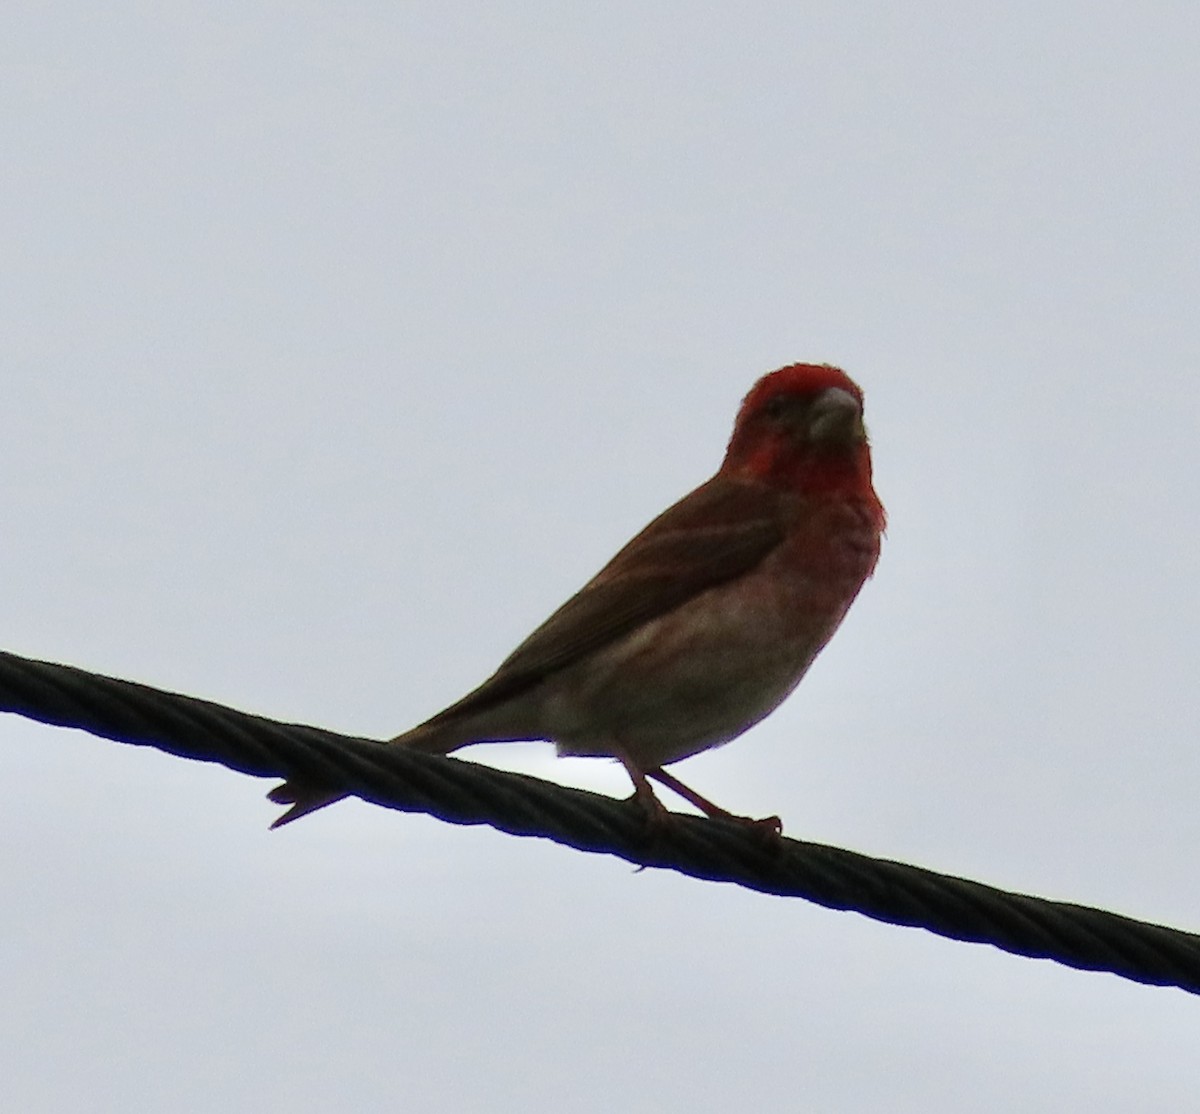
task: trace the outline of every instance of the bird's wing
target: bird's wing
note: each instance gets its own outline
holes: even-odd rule
[[[789,501],[787,494],[765,485],[744,483],[716,476],[672,506],[629,542],[596,576],[521,643],[484,684],[427,722],[430,726],[446,718],[477,712],[511,697],[700,594],[753,569],[783,541]]]

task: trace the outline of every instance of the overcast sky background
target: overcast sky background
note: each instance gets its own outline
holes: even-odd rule
[[[677,768],[685,780],[734,810],[781,814],[789,834],[1200,930],[1199,545],[1200,12],[1194,4],[317,4],[11,4],[1,42],[1,646],[347,733],[391,736],[465,692],[644,523],[716,468],[739,400],[756,376],[795,359],[839,362],[862,384],[890,528],[878,574],[796,696],[746,738]],[[1200,1084],[1200,1000],[783,900],[350,802],[274,834],[263,781],[7,716],[0,720],[0,1076],[11,1110],[832,1111],[1190,1110]],[[467,756],[624,796],[620,771],[527,745],[466,751]]]

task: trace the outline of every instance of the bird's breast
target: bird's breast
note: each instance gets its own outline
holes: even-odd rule
[[[608,754],[618,744],[649,769],[730,741],[772,711],[792,691],[836,629],[879,557],[879,532],[866,510],[839,505],[809,516],[756,569],[703,592],[560,673],[545,688],[541,711],[545,732],[565,754]]]

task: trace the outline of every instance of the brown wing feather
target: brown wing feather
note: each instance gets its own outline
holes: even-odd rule
[[[513,696],[703,592],[753,569],[782,541],[788,495],[765,485],[748,484],[716,476],[660,515],[622,549],[586,586],[568,600],[526,639],[481,686],[427,722],[431,726],[450,717],[474,713]]]

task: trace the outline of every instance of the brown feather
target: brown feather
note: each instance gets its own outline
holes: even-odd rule
[[[667,510],[630,541],[595,577],[522,642],[486,682],[421,726],[430,726],[475,713],[509,699],[709,589],[751,571],[784,540],[789,494],[765,485],[733,480],[717,475]]]

